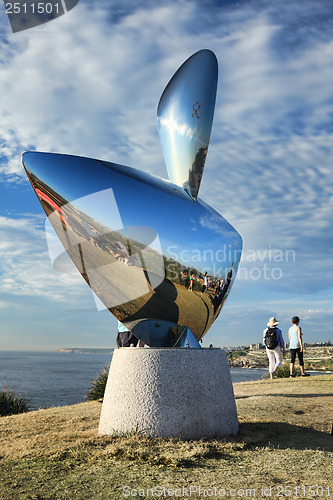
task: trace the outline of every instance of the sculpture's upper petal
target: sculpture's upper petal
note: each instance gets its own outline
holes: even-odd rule
[[[215,54],[209,50],[201,50],[189,58],[178,70],[167,85],[160,99],[157,112],[158,126],[164,157],[166,163],[169,179],[174,183],[184,188],[196,202],[202,176],[208,148],[214,112],[216,95],[218,66]]]

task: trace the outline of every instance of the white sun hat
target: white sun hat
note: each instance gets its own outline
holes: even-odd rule
[[[267,324],[268,327],[272,327],[276,326],[279,322],[275,317],[271,317],[269,320],[269,322]]]

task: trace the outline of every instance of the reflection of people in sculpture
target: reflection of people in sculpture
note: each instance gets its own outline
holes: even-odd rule
[[[215,294],[218,295],[221,291],[223,287],[224,281],[223,277],[222,279],[221,277],[217,282],[216,288],[215,290]]]
[[[230,287],[233,274],[233,269],[234,263],[232,263],[232,266],[228,273],[226,281],[224,282],[223,278],[221,278],[217,287],[217,291],[213,301],[214,311],[214,313],[216,313],[218,309],[226,298],[229,292]]]
[[[233,261],[232,266],[228,273],[225,283],[221,292],[221,300],[224,300],[228,294],[231,283],[231,282],[233,275],[233,269],[234,263]]]
[[[202,298],[202,295],[206,289],[207,287],[207,273],[206,271],[203,279],[203,285],[201,295]]]
[[[292,318],[292,326],[289,328],[288,335],[290,343],[290,352],[291,356],[290,367],[290,377],[295,377],[293,372],[296,355],[297,353],[301,371],[301,376],[309,376],[304,372],[303,350],[302,333],[301,328],[299,325],[300,319],[297,315]]]
[[[232,266],[228,273],[226,283],[228,284],[228,288],[229,286],[233,275],[234,269],[233,270],[234,263],[233,261]]]
[[[276,375],[276,370],[281,366],[282,362],[282,356],[285,357],[285,347],[283,338],[281,330],[277,326],[279,323],[275,317],[271,317],[267,324],[267,328],[263,332],[263,341],[266,346],[266,352],[269,362],[269,373],[272,380]]]
[[[114,254],[114,257],[121,261],[127,265],[128,265],[129,256],[128,251],[125,245],[122,243],[118,241],[114,243],[117,249],[117,253]]]
[[[212,283],[214,296],[215,295],[218,293],[219,289],[219,280],[214,280]]]
[[[139,342],[137,337],[132,334],[119,320],[118,322],[118,330],[116,342],[118,348],[121,347],[126,347],[137,346],[138,342]]]
[[[193,284],[194,278],[194,274],[191,274],[190,282],[188,290],[191,291],[193,291]]]

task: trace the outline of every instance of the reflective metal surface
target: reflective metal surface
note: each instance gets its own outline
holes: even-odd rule
[[[60,252],[53,236],[48,237],[50,255],[56,269],[64,269],[66,252],[96,296],[96,301],[103,305],[137,337],[150,346],[159,347],[201,347],[198,343],[218,316],[229,293],[237,271],[241,255],[242,241],[236,230],[217,212],[197,197],[207,151],[214,109],[217,77],[217,66],[214,54],[206,50],[194,54],[177,72],[164,91],[158,109],[159,130],[171,182],[132,168],[89,158],[47,153],[28,152],[23,154],[23,164],[29,179],[42,206],[64,249]]]
[[[55,154],[30,152],[23,155],[23,164],[40,202],[66,251],[90,287],[112,314],[148,345],[157,346],[174,346],[184,330],[178,327],[189,327],[197,340],[201,339],[218,315],[230,290],[241,254],[241,239],[237,232],[223,217],[199,199],[195,204],[182,188],[162,179],[141,172],[131,168],[87,158]],[[207,270],[210,284],[201,296],[204,274]],[[223,278],[223,286],[219,287],[216,280]],[[193,276],[192,292],[188,289]]]
[[[217,82],[217,62],[215,54],[209,50],[201,50],[193,55],[179,68],[166,87],[160,99],[157,112],[158,128],[169,179],[186,190],[195,201],[198,193],[207,154],[211,131],[215,105]]]

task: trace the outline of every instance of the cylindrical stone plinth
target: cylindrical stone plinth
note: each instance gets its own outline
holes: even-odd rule
[[[121,432],[135,431],[151,437],[173,437],[187,440],[216,437],[238,433],[238,420],[230,372],[225,352],[221,349],[163,348],[121,348],[114,351],[103,403],[99,427],[99,435],[110,435]]]

